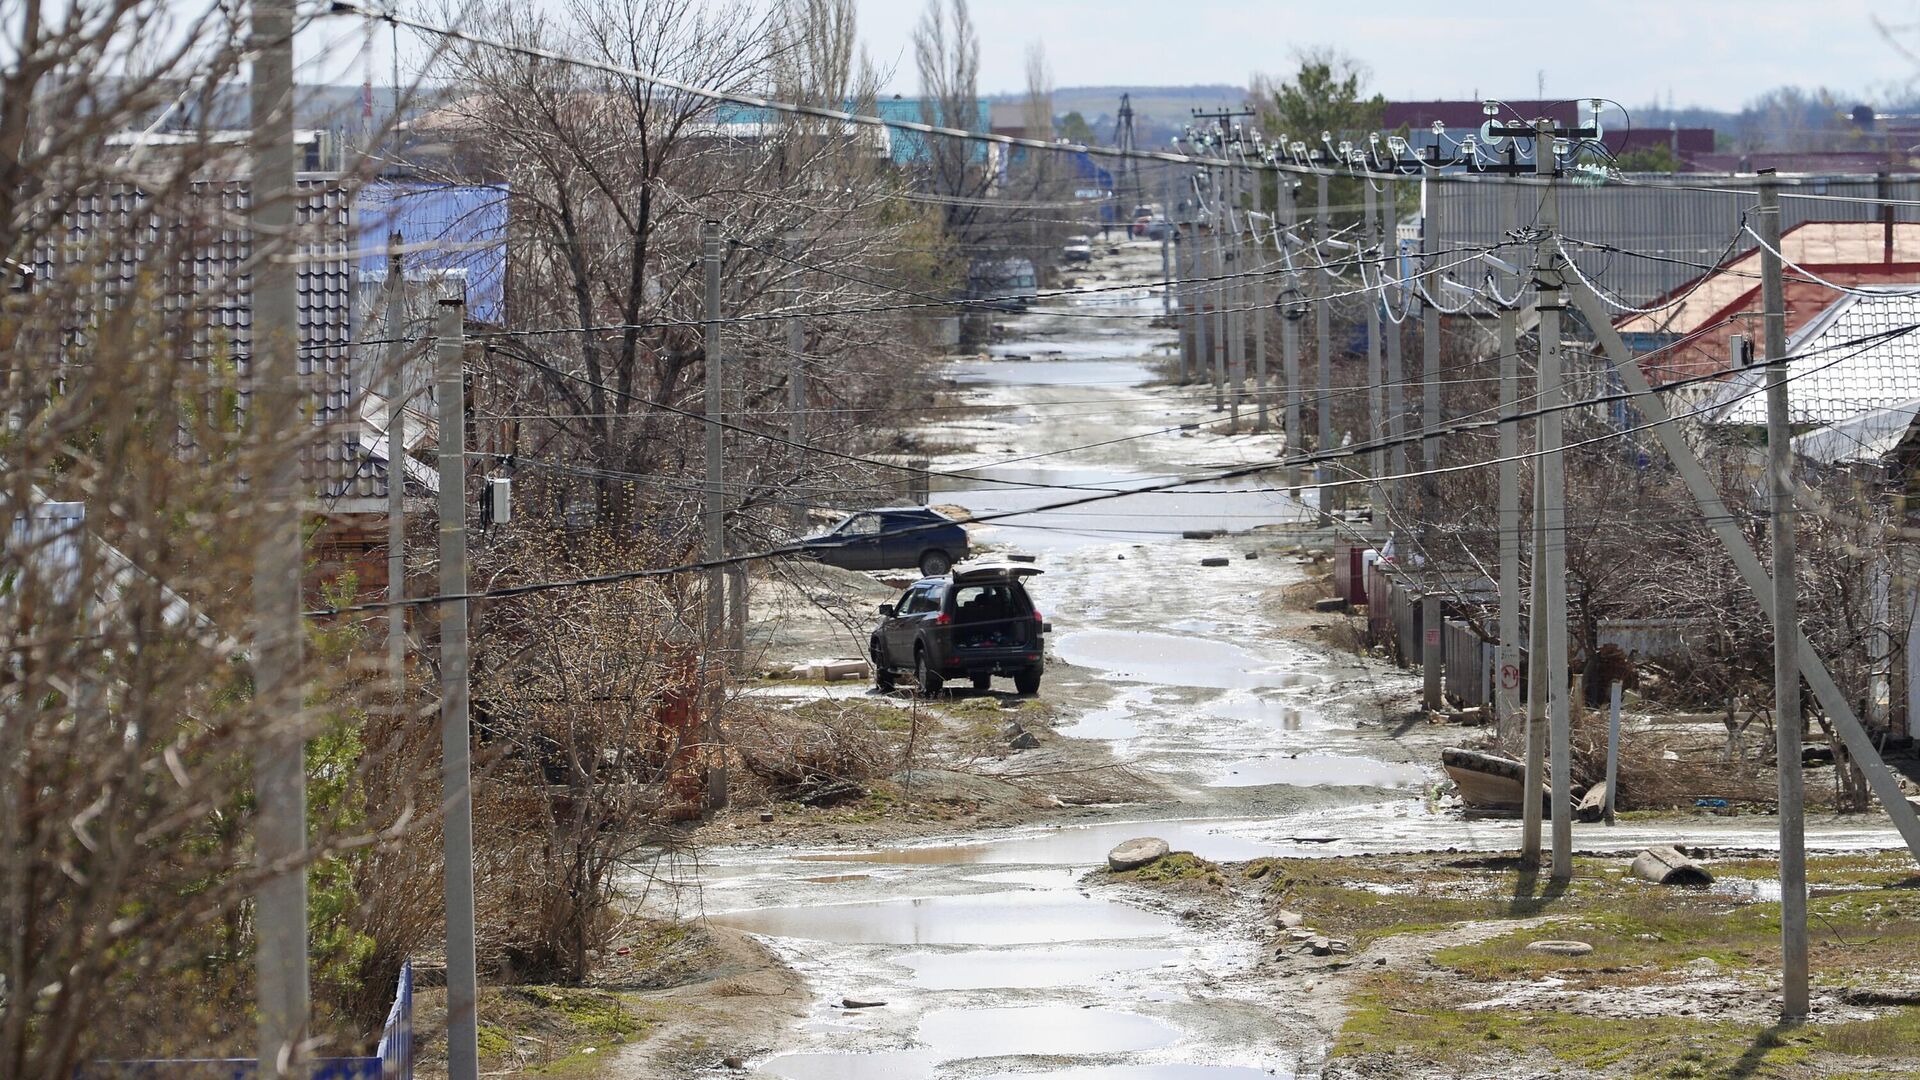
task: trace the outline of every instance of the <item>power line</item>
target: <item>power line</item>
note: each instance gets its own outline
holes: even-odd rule
[[[1381,449],[1584,408],[1611,401],[1630,400],[1638,395],[1625,391],[1516,413],[1491,421],[1427,429],[1397,438],[1296,455],[1219,471],[1208,477],[1174,480],[1123,490],[1107,489],[1046,505],[974,515],[968,523],[984,524],[1134,496],[1167,492],[1198,483],[1217,483],[1281,469],[1354,458]],[[475,592],[371,602],[309,611],[305,615],[315,618],[455,601],[508,598],[568,588],[585,587],[699,572],[806,553],[809,547],[792,544],[753,553],[656,568],[638,568],[578,578],[528,583]],[[1620,431],[1611,432],[1552,451],[1534,450],[1505,459],[1495,459],[1409,473],[1403,478],[1457,472],[1498,464],[1503,460],[1525,460],[1621,438],[1699,413],[1698,409]],[[1858,346],[1864,349],[1920,331],[1920,323],[1899,326],[1801,354],[1766,360],[1755,367],[1785,366],[1812,355]],[[1717,372],[1653,387],[1651,394],[1673,393],[1696,382],[1720,378]],[[885,531],[882,536],[909,535],[944,527],[941,523]],[[1789,382],[1847,359],[1841,356],[1820,367],[1786,374]],[[1376,482],[1384,477],[1324,482],[1327,487]],[[1741,396],[1763,393],[1765,387],[1756,387]],[[1237,489],[1242,493],[1256,493],[1267,489]]]

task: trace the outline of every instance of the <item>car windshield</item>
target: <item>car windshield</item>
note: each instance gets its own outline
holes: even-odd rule
[[[1024,617],[1029,614],[1029,607],[1023,590],[1018,585],[1007,583],[986,584],[961,586],[954,593],[953,610],[956,620],[962,623],[973,623]]]

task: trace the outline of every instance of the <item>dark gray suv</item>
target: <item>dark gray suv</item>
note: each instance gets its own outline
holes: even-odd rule
[[[879,690],[892,691],[900,674],[909,674],[922,694],[938,693],[947,679],[966,677],[978,691],[989,689],[993,675],[1012,676],[1019,694],[1037,694],[1044,666],[1043,635],[1051,629],[1033,603],[1022,582],[1043,571],[1025,564],[989,563],[954,570],[949,576],[923,578],[903,592],[896,602],[879,606],[883,620],[873,631],[869,647]]]

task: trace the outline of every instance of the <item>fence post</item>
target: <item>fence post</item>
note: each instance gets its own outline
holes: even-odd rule
[[[1614,825],[1617,796],[1617,781],[1623,685],[1621,681],[1615,679],[1610,686],[1610,704],[1605,788],[1604,819],[1607,825]]]

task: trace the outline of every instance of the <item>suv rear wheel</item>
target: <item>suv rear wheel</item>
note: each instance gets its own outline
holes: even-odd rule
[[[1019,694],[1031,696],[1037,694],[1040,686],[1042,670],[1039,666],[1028,668],[1017,673],[1014,678],[1016,690]]]
[[[945,575],[951,569],[952,560],[944,550],[936,549],[931,549],[921,554],[919,562],[920,571],[924,577],[937,577]]]
[[[944,678],[931,666],[924,648],[917,648],[915,655],[915,672],[917,685],[923,696],[930,697],[939,693],[944,685]]]

